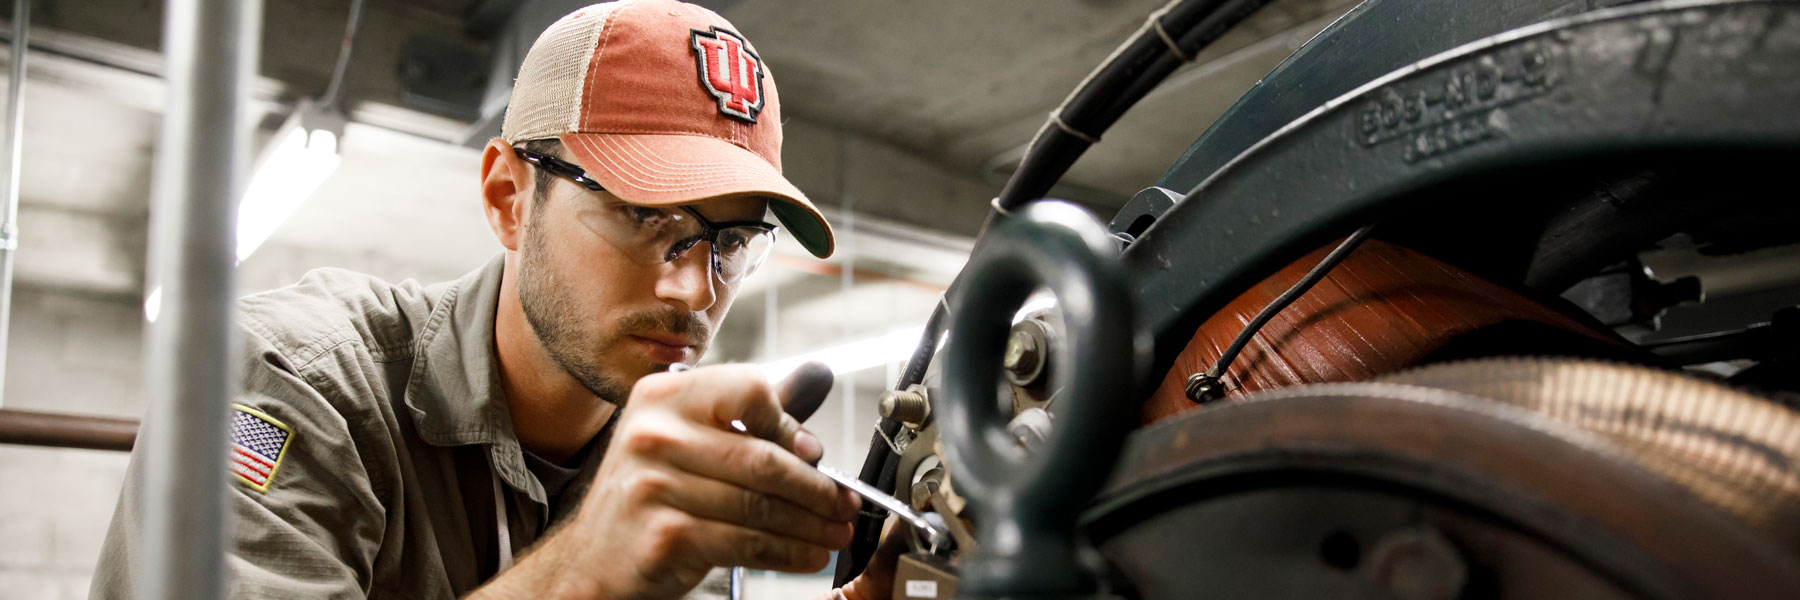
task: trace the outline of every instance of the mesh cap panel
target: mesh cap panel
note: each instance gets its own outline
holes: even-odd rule
[[[555,22],[537,39],[520,68],[504,120],[501,137],[510,143],[551,137],[577,129],[580,121],[582,93],[589,64],[602,33],[617,11],[630,7],[624,3],[607,3],[590,6],[570,14]]]

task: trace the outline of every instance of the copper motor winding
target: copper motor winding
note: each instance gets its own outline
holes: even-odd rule
[[[1232,402],[1260,391],[1312,384],[1376,381],[1454,391],[1533,411],[1597,436],[1609,448],[1786,545],[1800,550],[1800,414],[1772,400],[1700,378],[1626,362],[1587,358],[1636,358],[1633,347],[1612,333],[1558,311],[1522,294],[1397,244],[1371,238],[1343,260],[1330,274],[1259,330],[1222,379],[1227,389],[1223,402]],[[1298,260],[1245,292],[1199,327],[1154,394],[1142,406],[1142,421],[1146,426],[1200,406],[1184,393],[1185,377],[1208,369],[1248,320],[1300,278],[1332,248],[1328,245]],[[1479,358],[1485,355],[1515,355],[1507,358]]]
[[[1307,384],[1364,381],[1437,359],[1502,354],[1549,354],[1620,357],[1632,355],[1631,345],[1610,332],[1550,308],[1520,293],[1411,249],[1378,239],[1369,239],[1349,254],[1321,280],[1262,327],[1223,375],[1226,400],[1256,391]],[[1196,407],[1183,390],[1186,376],[1208,370],[1248,321],[1296,282],[1335,247],[1335,243],[1310,253],[1252,287],[1205,321],[1173,363],[1161,385],[1142,406],[1142,421],[1147,424]]]

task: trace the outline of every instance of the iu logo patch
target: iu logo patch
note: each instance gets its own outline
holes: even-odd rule
[[[695,52],[700,83],[707,92],[716,99],[721,113],[752,123],[757,123],[757,117],[764,105],[762,82],[764,71],[761,59],[750,50],[743,38],[736,33],[713,26],[710,32],[691,30],[691,41]]]
[[[292,430],[282,423],[266,414],[241,404],[234,404],[231,416],[231,441],[228,460],[228,468],[241,482],[260,492],[267,492],[280,466],[287,447],[292,439]]]

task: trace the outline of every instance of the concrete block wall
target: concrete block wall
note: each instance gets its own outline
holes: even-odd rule
[[[128,457],[125,453],[0,445],[0,600],[16,598],[44,599],[83,598],[123,479]],[[141,379],[141,305],[133,298],[23,285],[15,289],[5,399],[9,408],[138,418],[142,410]]]
[[[22,272],[14,296],[5,387],[4,407],[23,410],[139,418],[144,410],[142,359],[143,328],[141,300],[134,294],[99,292],[91,282],[122,270],[116,265],[67,263],[54,270],[60,277],[39,277],[35,271]],[[117,452],[0,445],[0,600],[84,598],[122,484],[129,455]],[[240,274],[239,289],[246,293],[291,283],[311,267],[334,266],[368,272],[395,281],[412,278],[428,282],[454,278],[478,265],[420,265],[361,253],[273,243],[258,253]],[[55,245],[43,243],[22,249],[21,254],[45,253]]]

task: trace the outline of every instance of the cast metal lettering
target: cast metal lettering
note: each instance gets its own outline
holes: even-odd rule
[[[1505,107],[1544,95],[1556,87],[1562,75],[1565,52],[1561,45],[1549,40],[1531,40],[1448,66],[1437,66],[1434,73],[1400,82],[1370,93],[1355,121],[1357,137],[1366,149],[1398,141],[1402,148],[1401,158],[1410,163],[1503,137],[1506,127]]]

